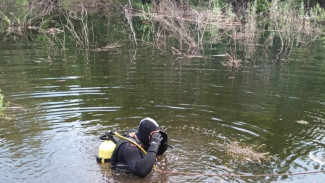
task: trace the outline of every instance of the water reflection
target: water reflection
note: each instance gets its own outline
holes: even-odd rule
[[[166,155],[158,158],[158,167],[164,172],[154,172],[144,181],[179,182],[258,182],[311,180],[316,182],[324,179],[324,175],[320,174],[282,177],[253,177],[247,178],[206,176],[206,174],[243,174],[248,175],[259,174],[300,172],[324,169],[325,144],[324,139],[325,122],[324,97],[323,93],[325,78],[321,68],[325,68],[324,63],[315,61],[316,64],[304,64],[303,53],[293,53],[295,62],[287,66],[280,67],[272,65],[250,68],[231,73],[222,67],[218,60],[177,60],[169,55],[162,55],[157,51],[152,51],[145,46],[138,48],[134,59],[133,51],[123,48],[118,52],[90,52],[87,59],[81,54],[66,50],[66,55],[56,55],[51,57],[51,62],[34,63],[41,58],[47,58],[47,53],[39,49],[20,50],[17,55],[8,50],[0,62],[0,85],[6,97],[15,106],[21,106],[23,110],[7,111],[16,117],[9,121],[0,121],[0,170],[0,180],[7,182],[50,182],[54,180],[64,182],[143,182],[140,178],[111,171],[108,165],[97,165],[94,157],[101,142],[98,137],[104,131],[114,129],[122,130],[136,128],[141,118],[149,116],[157,120],[170,136],[170,143],[174,148],[169,150]],[[236,142],[241,147],[249,146],[258,153],[264,153],[268,156],[273,157],[271,161],[251,161],[234,157],[229,154],[226,147],[231,142]],[[170,173],[175,172],[202,173],[198,175]],[[296,122],[300,120],[306,121],[305,125]],[[319,55],[324,60],[325,55]]]

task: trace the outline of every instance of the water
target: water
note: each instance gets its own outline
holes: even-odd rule
[[[60,50],[48,45],[36,43],[21,43],[8,41],[0,43],[0,85],[6,100],[18,109],[8,109],[7,114],[12,120],[0,120],[0,182],[154,182],[214,182],[218,181],[235,182],[322,182],[325,178],[325,174],[314,174],[274,177],[224,177],[210,176],[206,174],[241,174],[246,175],[284,173],[293,173],[323,170],[325,162],[325,93],[325,55],[321,46],[317,45],[308,51],[303,48],[295,48],[291,56],[291,61],[286,64],[274,64],[268,60],[253,67],[247,66],[235,72],[221,66],[222,58],[208,58],[184,60],[152,48],[152,46],[141,45],[135,49],[122,42],[122,47],[105,52],[86,51],[67,46],[68,50]],[[165,171],[152,173],[144,180],[131,175],[127,175],[112,171],[107,164],[102,165],[96,164],[95,155],[100,144],[99,135],[108,130],[114,129],[123,130],[137,127],[140,120],[147,116],[156,119],[163,129],[168,132],[173,149],[169,149],[165,155],[158,158],[158,168]],[[256,153],[266,153],[269,159],[257,161],[247,157],[233,155],[226,149],[234,142],[240,146],[254,149]]]

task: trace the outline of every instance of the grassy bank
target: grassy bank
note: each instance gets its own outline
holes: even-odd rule
[[[66,40],[72,40],[76,46],[89,50],[106,50],[100,48],[109,48],[111,44],[99,45],[95,31],[94,20],[88,18],[95,13],[104,16],[108,16],[115,11],[122,15],[121,21],[125,23],[119,31],[129,35],[130,44],[135,47],[141,42],[151,42],[159,49],[170,52],[184,58],[189,58],[206,56],[206,49],[216,44],[229,44],[228,49],[221,56],[225,57],[224,65],[230,67],[239,67],[242,60],[254,62],[262,54],[266,57],[271,53],[276,52],[273,56],[276,61],[288,61],[294,46],[309,46],[322,35],[324,29],[325,15],[324,8],[315,2],[311,5],[306,6],[306,2],[290,0],[285,1],[275,0],[271,1],[257,0],[246,3],[230,3],[225,0],[214,0],[194,2],[183,0],[179,1],[171,0],[165,0],[158,3],[147,1],[140,1],[76,0],[71,1],[61,0],[21,0],[16,2],[6,1],[1,2],[0,19],[0,32],[6,40],[26,40],[31,41],[42,38],[60,46],[65,49]],[[244,55],[239,58],[237,50],[244,50]],[[257,51],[263,49],[262,53]]]
[[[143,8],[142,15],[147,20],[153,25],[158,24],[153,32],[158,32],[159,36],[153,35],[159,44],[165,44],[163,41],[172,34],[178,45],[174,45],[173,50],[178,50],[175,52],[187,55],[200,55],[204,54],[205,45],[210,45],[227,41],[230,46],[228,52],[224,54],[228,60],[223,64],[230,67],[236,67],[240,65],[240,60],[236,57],[236,53],[239,47],[245,50],[245,54],[244,59],[255,59],[257,47],[263,47],[263,53],[266,57],[269,52],[275,44],[279,44],[280,48],[279,52],[275,55],[275,59],[280,61],[285,60],[289,60],[293,46],[310,46],[322,33],[324,29],[325,13],[324,9],[317,4],[307,10],[303,2],[299,3],[296,1],[290,0],[283,2],[275,0],[261,5],[261,1],[257,0],[239,7],[235,10],[231,4],[221,3],[219,0],[211,1],[204,6],[198,7],[192,7],[184,9],[172,0],[167,0],[160,3],[158,9],[154,11]]]

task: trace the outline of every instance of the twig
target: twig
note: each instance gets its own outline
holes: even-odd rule
[[[133,39],[133,42],[135,46],[137,46],[136,35],[133,25],[132,20],[131,14],[130,16],[127,6],[125,6],[124,9],[125,15],[127,19],[128,23],[130,27]]]

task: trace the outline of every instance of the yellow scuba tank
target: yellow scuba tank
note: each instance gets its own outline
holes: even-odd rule
[[[113,155],[115,148],[119,148],[117,146],[118,142],[117,139],[114,138],[114,134],[115,135],[119,138],[126,140],[134,144],[140,148],[146,155],[146,151],[140,146],[137,143],[130,139],[121,135],[114,131],[110,131],[100,136],[101,141],[102,140],[104,140],[105,141],[101,143],[98,149],[98,155],[96,155],[97,164],[98,163],[107,163],[111,162],[111,159]],[[131,132],[126,135],[127,136],[134,135],[134,132]]]
[[[103,134],[102,136],[101,134],[100,139],[105,141],[101,143],[98,149],[98,156],[96,155],[97,164],[98,163],[107,163],[111,161],[111,158],[114,151],[115,150],[117,141],[114,138],[110,132]]]
[[[110,160],[112,156],[114,150],[116,146],[116,144],[111,140],[104,140],[106,141],[102,142],[98,149],[98,156],[101,160],[100,164],[101,163],[110,162]]]

